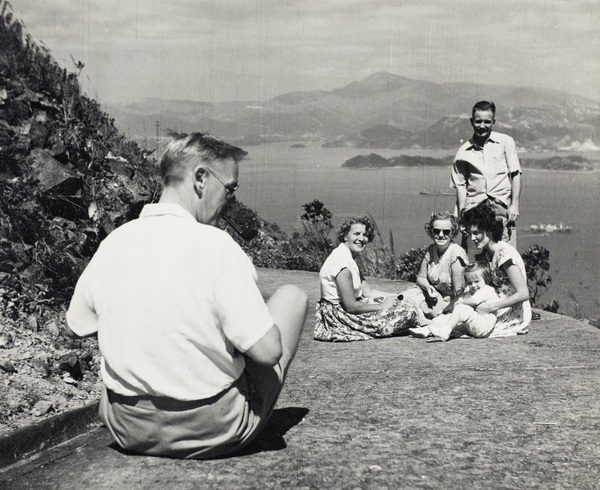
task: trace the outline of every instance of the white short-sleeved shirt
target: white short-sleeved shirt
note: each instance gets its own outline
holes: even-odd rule
[[[351,274],[355,298],[362,298],[362,282],[360,272],[357,264],[353,258],[351,252],[345,244],[341,243],[337,248],[333,250],[324,263],[320,271],[319,275],[321,287],[321,297],[329,301],[334,304],[340,304],[340,298],[335,279],[342,269],[347,268]]]
[[[498,296],[495,290],[492,286],[486,285],[473,293],[469,293],[465,294],[465,298],[472,299],[478,305],[486,301],[498,299]]]
[[[455,156],[452,171],[452,187],[466,187],[467,194],[466,210],[491,197],[498,200],[509,206],[511,202],[512,194],[511,173],[522,173],[514,139],[507,135],[492,131],[489,138],[485,142],[482,148],[478,147],[472,139],[462,145]]]
[[[68,324],[76,334],[85,335],[98,332],[99,346],[103,359],[101,369],[104,383],[110,389],[122,395],[143,395],[166,396],[181,400],[196,400],[214,396],[230,386],[242,373],[245,363],[240,353],[247,351],[273,327],[273,320],[256,284],[256,270],[248,257],[228,234],[217,228],[199,223],[183,208],[174,204],[151,204],[144,207],[139,219],[130,222],[113,231],[103,242],[78,281],[67,315]]]

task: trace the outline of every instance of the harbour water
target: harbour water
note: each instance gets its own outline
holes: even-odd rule
[[[269,221],[274,222],[288,232],[299,226],[299,217],[303,212],[302,205],[318,198],[333,214],[334,226],[351,216],[368,213],[374,217],[384,237],[392,231],[397,253],[430,243],[422,227],[435,210],[452,210],[455,197],[442,194],[449,190],[450,167],[400,167],[380,169],[349,169],[340,167],[348,159],[371,151],[357,148],[323,148],[315,143],[306,143],[304,147],[292,148],[290,143],[271,143],[245,148],[250,154],[241,165],[239,199]],[[555,298],[560,304],[559,313],[590,318],[600,318],[600,254],[598,250],[600,218],[600,185],[599,172],[568,172],[533,170],[524,168],[520,216],[518,223],[518,247],[520,251],[535,244],[545,247],[550,251],[552,285],[539,301],[544,304]],[[393,150],[373,150],[385,158],[403,154],[443,157],[451,154],[446,151]],[[572,229],[571,233],[531,233],[531,226],[540,223],[564,224]],[[424,188],[431,193],[422,195]]]

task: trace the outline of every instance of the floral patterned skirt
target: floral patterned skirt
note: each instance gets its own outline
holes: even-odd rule
[[[497,315],[498,316],[496,324],[490,336],[491,337],[505,337],[515,335],[520,335],[528,333],[528,327],[532,316],[531,307],[529,301],[524,302],[508,308],[498,310]]]
[[[324,341],[343,342],[395,336],[407,333],[408,329],[417,325],[417,313],[415,308],[411,303],[404,301],[399,301],[396,307],[380,312],[373,312],[358,314],[352,314],[345,311],[341,305],[336,305],[322,298],[316,305],[316,324],[314,334],[314,339]],[[384,298],[369,298],[360,300],[366,303],[381,303]]]

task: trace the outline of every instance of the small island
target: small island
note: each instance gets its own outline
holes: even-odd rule
[[[379,168],[402,167],[414,167],[427,166],[448,167],[452,165],[453,157],[439,158],[420,156],[400,155],[389,158],[385,158],[375,153],[371,153],[364,155],[359,155],[344,162],[341,166],[345,168]],[[525,158],[521,159],[521,164],[523,168],[543,170],[566,171],[595,171],[600,170],[600,161],[592,160],[581,155],[566,155],[562,156],[556,156],[536,158]]]
[[[404,155],[394,156],[388,159],[374,153],[366,155],[359,155],[348,160],[342,164],[342,167],[349,168],[376,168],[399,167],[439,166],[448,166],[452,164],[452,158],[437,158],[421,156],[414,156]]]
[[[371,153],[367,155],[359,155],[348,160],[342,164],[342,167],[353,168],[381,168],[394,166],[391,161],[375,153]]]

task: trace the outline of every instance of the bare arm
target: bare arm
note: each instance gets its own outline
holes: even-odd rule
[[[456,209],[457,213],[456,214],[459,218],[462,212],[465,208],[467,200],[467,191],[466,186],[457,186],[456,191],[457,189],[457,204],[456,202],[457,210]]]
[[[478,290],[474,292],[467,292],[456,301],[459,303],[476,308],[481,304],[489,300],[493,300],[497,298],[495,291],[491,288],[486,288]]]
[[[452,167],[451,178],[452,186],[456,188],[457,194],[456,205],[454,211],[456,216],[459,217],[461,212],[464,210],[467,199],[467,194],[468,172],[465,161],[460,160],[458,153]]]
[[[419,271],[417,276],[416,283],[423,291],[426,296],[430,298],[437,297],[437,291],[433,285],[429,281],[427,275],[427,269],[428,263],[426,259],[424,258],[421,263]]]
[[[354,314],[365,313],[376,311],[382,311],[391,307],[398,301],[395,298],[391,297],[386,298],[382,304],[369,304],[359,301],[355,298],[351,272],[346,267],[340,271],[335,280],[340,299],[340,303],[346,312]],[[371,290],[365,280],[363,283],[363,291],[366,283],[369,292]]]
[[[459,296],[464,288],[464,266],[460,259],[456,259],[451,265],[451,270],[452,286],[455,296]]]
[[[515,171],[511,176],[511,203],[508,210],[508,221],[516,221],[519,216],[520,195],[521,189],[521,173]]]
[[[478,306],[478,312],[483,313],[491,313],[497,311],[498,309],[511,307],[529,299],[529,293],[526,280],[517,265],[511,264],[505,268],[505,270],[509,280],[515,291],[512,295],[507,298],[487,301]]]
[[[276,365],[283,353],[281,337],[280,332],[277,326],[273,325],[271,329],[249,349],[247,350],[245,354],[258,363],[269,366]]]

